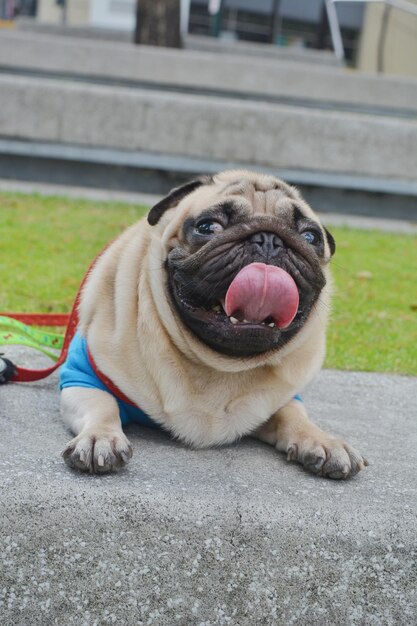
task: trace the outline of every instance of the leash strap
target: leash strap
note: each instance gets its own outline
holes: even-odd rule
[[[48,376],[56,370],[66,359],[71,340],[75,333],[78,323],[78,306],[80,298],[80,288],[73,306],[69,319],[64,339],[61,336],[61,347],[61,353],[58,357],[41,346],[39,341],[33,341],[31,335],[36,329],[30,329],[30,333],[21,334],[19,343],[28,346],[36,348],[56,360],[55,364],[47,368],[37,370],[33,370],[13,365],[14,371],[9,379],[12,382],[30,382],[39,380]],[[17,343],[17,339],[19,335],[11,333],[12,337],[9,337],[8,343]],[[52,334],[48,338],[44,332],[41,337],[52,343],[56,336]],[[36,336],[39,333],[35,332]],[[84,284],[85,278],[82,284]]]
[[[32,324],[38,326],[67,326],[69,319],[69,314],[45,313],[1,313],[0,316],[11,318],[25,325],[27,324],[31,325]]]
[[[78,308],[83,287],[92,269],[98,260],[112,242],[110,242],[93,261],[87,271],[78,290],[70,315],[62,314],[14,314],[0,313],[0,338],[5,344],[18,343],[39,349],[56,360],[55,364],[47,368],[36,370],[29,369],[17,366],[9,360],[0,355],[0,385],[9,382],[33,382],[47,377],[65,362],[71,341],[77,329],[78,323]],[[27,327],[31,323],[40,326],[66,326],[65,336],[52,333],[48,333]],[[44,349],[45,345],[53,348],[57,347],[62,349],[59,357]]]
[[[13,314],[7,314],[4,316],[0,316],[0,345],[22,345],[36,349],[43,352],[53,360],[57,360],[57,356],[55,352],[50,352],[48,348],[59,350],[63,347],[64,335],[55,333],[47,332],[33,328],[15,318]],[[67,321],[63,325],[67,326],[68,320],[68,314],[65,317]],[[56,321],[52,315],[51,324]]]

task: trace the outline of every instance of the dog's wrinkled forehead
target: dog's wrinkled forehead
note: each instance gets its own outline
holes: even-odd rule
[[[249,218],[262,215],[276,216],[284,222],[292,222],[294,218],[294,211],[301,212],[304,216],[317,220],[317,217],[312,210],[304,201],[296,189],[275,177],[242,170],[231,170],[222,172],[211,177],[202,177],[175,189],[152,209],[148,217],[149,224],[156,224],[166,211],[175,208],[176,220],[174,214],[170,217],[179,223],[185,216],[196,217],[209,209],[238,210],[243,218]]]
[[[242,217],[254,217],[258,215],[269,215],[278,217],[285,221],[292,221],[295,206],[299,207],[306,216],[313,217],[313,212],[303,201],[297,190],[275,177],[249,172],[236,170],[221,173],[213,177],[211,183],[203,186],[196,190],[188,205],[190,216],[196,217],[204,210],[218,207],[227,209],[232,207],[241,211]]]

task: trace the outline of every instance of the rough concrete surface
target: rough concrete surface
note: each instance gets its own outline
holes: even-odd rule
[[[303,395],[312,416],[323,427],[344,436],[367,456],[371,466],[350,481],[342,482],[321,479],[308,474],[268,446],[249,439],[225,448],[195,451],[173,441],[162,432],[136,427],[128,428],[135,455],[127,468],[117,475],[97,476],[75,474],[64,465],[59,454],[70,436],[60,421],[56,375],[46,382],[0,387],[0,462],[2,481],[0,496],[0,610],[2,626],[70,625],[87,626],[107,624],[171,626],[175,624],[197,626],[323,625],[410,626],[416,616],[416,490],[415,471],[417,378],[324,371]]]

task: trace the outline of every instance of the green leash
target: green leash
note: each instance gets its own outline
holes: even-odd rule
[[[4,316],[0,316],[0,345],[20,345],[27,346],[42,352],[56,362],[60,356],[50,351],[50,349],[61,350],[64,342],[64,335],[62,334],[47,332],[29,326],[12,318]]]

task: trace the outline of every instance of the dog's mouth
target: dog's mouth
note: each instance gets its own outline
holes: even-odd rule
[[[299,298],[297,286],[291,276],[280,268],[262,263],[253,263],[246,266],[238,273],[229,286],[225,295],[209,309],[194,307],[182,299],[183,305],[193,311],[195,316],[206,321],[212,320],[214,324],[231,324],[237,332],[259,329],[283,330],[289,326],[298,312]]]
[[[225,307],[225,303],[223,299],[217,303],[213,304],[210,309],[196,306],[182,299],[180,305],[176,307],[181,311],[181,316],[186,325],[203,341],[218,352],[233,356],[250,356],[262,353],[277,347],[283,344],[282,338],[284,333],[290,330],[291,325],[285,329],[277,327],[276,322],[271,314],[262,320],[249,320],[243,317],[242,313],[236,311],[234,315],[228,315]]]
[[[303,310],[300,306],[299,290],[292,276],[282,268],[262,263],[251,263],[240,270],[230,283],[225,294],[218,299],[204,305],[200,302],[189,298],[183,285],[173,281],[172,294],[176,307],[187,326],[207,344],[219,352],[232,356],[252,356],[283,346],[302,324],[304,319]]]
[[[324,277],[317,260],[292,238],[292,245],[286,244],[278,246],[271,257],[248,240],[247,232],[243,232],[240,240],[229,235],[207,244],[192,255],[178,247],[172,251],[167,261],[168,283],[173,303],[183,323],[203,342],[218,352],[234,357],[250,357],[281,348],[301,329],[308,317],[325,283]]]

